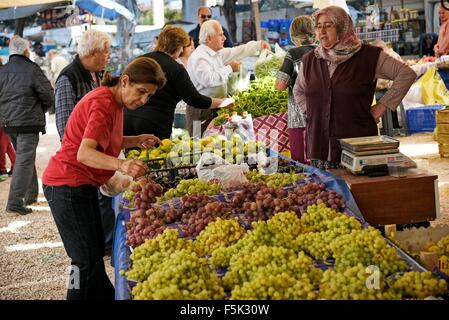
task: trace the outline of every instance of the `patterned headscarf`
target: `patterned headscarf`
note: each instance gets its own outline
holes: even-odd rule
[[[350,59],[354,54],[360,50],[362,43],[355,33],[351,17],[341,7],[335,6],[328,6],[314,13],[313,18],[316,25],[321,15],[327,15],[336,26],[338,41],[331,49],[327,49],[320,45],[315,50],[315,55],[319,58],[327,60],[338,65]]]

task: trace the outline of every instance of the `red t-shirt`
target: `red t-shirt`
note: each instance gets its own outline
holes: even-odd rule
[[[103,153],[114,157],[118,157],[120,152],[123,140],[123,108],[118,104],[109,88],[102,86],[93,90],[86,95],[77,103],[68,120],[62,142],[62,146],[50,160],[46,169],[43,174],[42,180],[43,184],[51,186],[60,186],[65,185],[73,187],[84,185],[93,185],[98,187],[105,183],[114,175],[114,171],[98,169],[87,166],[77,161],[77,153],[80,145],[83,138],[88,138],[97,141],[98,145],[97,150]]]

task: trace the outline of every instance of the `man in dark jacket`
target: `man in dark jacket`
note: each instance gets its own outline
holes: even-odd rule
[[[39,140],[39,132],[45,133],[45,112],[54,106],[54,99],[52,86],[39,66],[29,59],[29,42],[15,35],[10,41],[9,48],[10,53],[9,62],[0,68],[0,125],[9,136],[16,150],[16,162],[14,167],[7,206],[7,212],[16,213],[23,215],[33,212],[27,206],[37,201],[38,191],[38,180],[35,166],[36,150]]]
[[[201,26],[204,22],[210,20],[212,17],[212,12],[210,8],[208,7],[203,6],[198,8],[198,23],[197,27],[189,32],[189,36],[193,39],[195,48],[199,47],[199,34]],[[224,47],[233,47],[233,42],[231,37],[227,29],[223,27],[222,27],[225,38]]]

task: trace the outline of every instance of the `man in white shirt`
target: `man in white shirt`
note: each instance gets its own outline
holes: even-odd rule
[[[243,45],[231,48],[224,48],[225,37],[221,26],[219,22],[215,20],[210,20],[203,23],[200,30],[199,39],[200,44],[191,55],[187,65],[187,70],[194,85],[201,94],[216,98],[225,98],[227,95],[227,84],[229,75],[239,70],[240,62],[238,61],[246,57],[256,55],[259,50],[266,49],[271,50],[269,44],[264,41],[251,41]],[[187,106],[186,117],[186,128],[192,137],[193,131],[193,121],[201,121],[201,134],[204,132],[210,122],[216,115],[216,111],[210,110],[203,110],[197,109]]]

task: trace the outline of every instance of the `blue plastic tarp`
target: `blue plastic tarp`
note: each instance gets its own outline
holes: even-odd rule
[[[126,278],[119,274],[121,270],[127,271],[129,264],[129,260],[130,250],[126,243],[126,231],[124,213],[118,213],[116,220],[114,241],[113,244],[113,256],[112,256],[114,268],[115,286],[115,300],[130,300],[130,292],[129,292]]]

